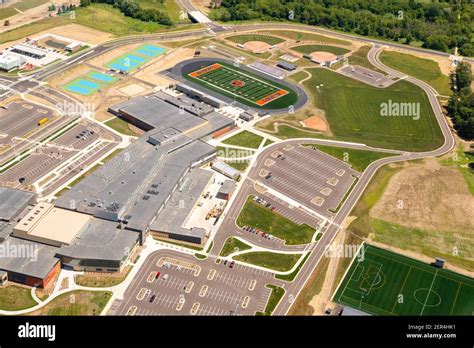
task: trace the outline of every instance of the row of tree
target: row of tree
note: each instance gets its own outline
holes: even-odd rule
[[[448,113],[452,119],[459,136],[467,140],[471,140],[474,139],[474,95],[471,88],[472,74],[470,63],[460,62],[456,69],[451,75],[451,88],[453,92],[448,104]]]
[[[222,0],[221,6],[211,11],[210,18],[223,21],[235,21],[256,19],[267,20],[287,20],[312,25],[318,25],[366,36],[379,37],[402,42],[407,44],[417,40],[426,48],[449,52],[455,47],[459,48],[461,54],[468,56],[474,56],[474,46],[472,42],[472,25],[474,21],[471,0],[441,0],[429,2],[425,2],[414,0],[316,0]]]
[[[147,8],[145,9],[140,6],[137,1],[133,0],[81,0],[80,4],[84,7],[91,5],[93,3],[103,3],[112,5],[120,10],[124,15],[132,18],[141,20],[147,22],[155,22],[160,24],[169,26],[173,24],[170,17],[167,13],[154,8]],[[164,0],[158,0],[159,3],[163,3]]]

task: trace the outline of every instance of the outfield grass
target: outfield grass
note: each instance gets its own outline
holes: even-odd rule
[[[262,315],[269,316],[271,315],[285,293],[284,289],[278,286],[270,284],[267,284],[266,287],[272,290],[266,306],[264,312],[258,312],[255,314],[259,316]]]
[[[368,59],[368,54],[372,47],[370,46],[362,46],[356,51],[351,54],[348,58],[348,60],[349,64],[353,65],[357,65],[376,71],[386,75],[386,73],[373,65],[372,64]]]
[[[233,259],[258,266],[264,267],[270,269],[277,271],[283,272],[288,271],[294,266],[301,256],[300,254],[285,254],[262,251],[257,251],[253,252],[250,252],[238,255],[233,257]]]
[[[137,136],[129,127],[129,123],[117,117],[114,117],[114,118],[104,123],[106,125],[120,133],[125,135],[132,136]]]
[[[238,44],[243,44],[250,41],[259,41],[264,42],[270,45],[275,45],[285,41],[282,39],[277,37],[264,35],[254,34],[249,34],[247,35],[237,35],[226,37],[225,39]]]
[[[426,82],[438,91],[439,94],[444,95],[451,95],[450,84],[450,78],[442,73],[437,62],[429,59],[422,58],[407,54],[391,51],[383,51],[380,55],[380,61],[389,67]]]
[[[339,55],[343,55],[350,52],[350,50],[343,48],[334,46],[326,45],[302,45],[300,46],[292,47],[291,49],[298,52],[306,54],[309,54],[314,52],[321,51],[332,53],[339,56]]]
[[[325,114],[331,130],[337,139],[363,143],[369,146],[409,151],[427,151],[437,148],[443,144],[443,138],[427,96],[420,88],[406,81],[400,81],[389,87],[382,89],[370,86],[344,76],[327,69],[309,69],[313,74],[312,78],[303,83],[306,88],[312,95],[318,108],[325,110]],[[394,103],[420,103],[420,118],[417,120],[412,117],[403,116],[397,117],[381,117],[381,105],[390,101]],[[313,86],[319,86],[324,85],[318,90]]]
[[[192,72],[182,74],[185,79],[202,86],[241,103],[255,108],[268,110],[277,109],[283,109],[295,104],[298,100],[298,95],[294,89],[277,82],[269,80],[263,76],[249,71],[244,70],[229,64],[221,62],[217,62],[212,64],[204,65]],[[240,85],[233,85],[234,81],[236,83],[243,83]]]
[[[460,275],[444,269],[438,269],[428,264],[369,245],[364,245],[365,251],[363,261],[355,259],[334,296],[334,301],[357,308],[375,315],[471,315],[474,311],[474,279]]]
[[[379,159],[387,157],[394,156],[392,153],[388,153],[369,151],[351,149],[320,145],[310,144],[305,144],[304,146],[320,150],[321,151],[350,164],[354,170],[362,173],[371,163]]]
[[[246,130],[244,130],[229,138],[228,138],[221,142],[228,145],[231,145],[249,148],[256,149],[259,147],[263,139],[263,137]]]
[[[224,257],[238,251],[242,251],[250,249],[252,247],[243,242],[233,237],[229,237],[226,241],[220,252],[219,256],[223,256]]]
[[[81,316],[99,315],[106,305],[112,296],[112,292],[108,291],[94,291],[76,290],[60,295],[47,304],[43,307],[28,314],[33,316],[37,315],[58,316]]]
[[[303,244],[311,242],[312,237],[316,230],[309,225],[303,224],[300,225],[277,213],[272,211],[253,201],[253,196],[249,196],[236,221],[237,224],[240,228],[246,225],[260,229],[281,239],[285,240],[287,245],[294,245]]]
[[[36,301],[32,298],[31,293],[31,289],[10,284],[5,287],[0,289],[0,310],[6,310],[11,311],[20,310],[32,307],[36,305]]]
[[[294,31],[290,30],[285,31],[283,30],[269,30],[268,33],[273,34],[294,40],[307,41],[316,41],[336,44],[348,46],[352,44],[348,41],[341,40],[317,34],[311,33]]]

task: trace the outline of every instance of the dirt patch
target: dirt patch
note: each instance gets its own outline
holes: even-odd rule
[[[159,86],[163,87],[167,87],[174,82],[170,79],[164,77],[159,74],[162,71],[172,67],[180,62],[194,57],[194,49],[188,48],[178,48],[167,53],[167,54],[155,59],[153,63],[147,65],[135,73],[134,77],[146,82]]]
[[[138,84],[131,84],[129,85],[128,85],[119,89],[119,91],[123,93],[128,96],[135,96],[144,92],[148,89]]]
[[[59,35],[78,41],[89,43],[95,45],[101,43],[110,39],[114,37],[113,35],[84,26],[77,24],[68,24],[68,25],[55,28],[45,31],[54,34]]]
[[[244,48],[252,52],[252,53],[259,54],[264,53],[270,50],[271,45],[270,45],[267,43],[260,41],[249,41],[244,44]]]
[[[401,225],[406,225],[409,221],[409,226],[421,229],[458,231],[467,229],[474,230],[474,220],[469,218],[474,210],[474,198],[469,192],[465,181],[461,173],[454,169],[443,167],[435,160],[427,160],[424,164],[414,165],[395,174],[382,197],[371,210],[370,216]]]
[[[309,55],[313,58],[312,59],[319,61],[332,61],[337,59],[337,56],[334,54],[329,52],[321,51],[316,51],[318,52],[313,52]]]
[[[322,131],[328,131],[329,129],[327,122],[318,116],[312,116],[302,121],[301,122],[303,126],[303,127]]]

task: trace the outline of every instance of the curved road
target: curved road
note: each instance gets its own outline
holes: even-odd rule
[[[443,145],[438,149],[426,152],[410,153],[405,153],[400,156],[384,158],[374,162],[369,165],[350,194],[318,243],[313,247],[313,251],[305,263],[294,282],[287,284],[285,294],[275,311],[273,315],[285,315],[289,310],[292,303],[291,299],[296,298],[324,254],[325,249],[332,241],[339,230],[340,226],[352,210],[377,170],[384,165],[395,162],[418,159],[442,155],[451,150],[455,143],[454,138],[437,101],[437,92],[423,81],[407,76],[406,80],[415,84],[425,91],[435,114],[445,140]],[[202,29],[179,32],[153,34],[144,36],[121,38],[104,43],[76,55],[58,64],[43,69],[30,77],[39,80],[43,80],[68,68],[72,64],[80,64],[85,59],[97,56],[122,45],[151,40],[181,38],[206,35],[210,32],[206,29]],[[407,50],[432,54],[447,57],[447,53],[433,51],[400,45],[383,41],[334,32],[320,28],[305,26],[303,30],[323,34],[327,34],[344,39],[358,40],[376,45],[369,54],[369,60],[380,69],[386,71],[395,76],[406,76],[399,72],[389,68],[378,61],[378,55],[382,49],[378,45],[401,47]],[[262,24],[229,26],[225,27],[236,32],[263,29],[286,29],[301,30],[303,26],[282,23],[277,24]],[[22,85],[24,78],[18,78],[15,84]],[[474,62],[473,58],[464,58],[468,61]]]

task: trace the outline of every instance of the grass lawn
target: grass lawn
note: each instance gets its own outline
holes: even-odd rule
[[[140,7],[144,9],[157,9],[168,14],[173,22],[176,23],[179,21],[179,17],[180,9],[179,5],[173,0],[165,0],[164,3],[154,0],[138,0]]]
[[[229,161],[225,161],[225,163],[234,168],[242,172],[243,172],[247,169],[249,165],[249,161],[241,161],[237,162]]]
[[[10,284],[5,287],[0,289],[0,310],[8,310],[12,311],[16,310],[20,310],[32,307],[37,304],[34,300],[31,295],[31,289]]]
[[[274,143],[274,141],[270,139],[266,139],[266,140],[263,146],[265,147]]]
[[[129,124],[129,123],[117,117],[114,117],[114,118],[104,123],[108,126],[120,133],[130,136],[136,136],[136,134],[130,129]]]
[[[265,309],[264,312],[257,312],[256,315],[261,315],[270,316],[273,312],[276,307],[285,293],[284,289],[278,286],[270,284],[267,284],[266,287],[272,290]]]
[[[288,271],[294,266],[301,256],[301,254],[285,254],[262,251],[258,251],[254,252],[250,252],[238,255],[233,257],[233,259],[244,262],[274,270],[283,272]]]
[[[35,311],[27,314],[33,316],[37,315],[58,316],[62,316],[99,315],[110,299],[112,294],[110,291],[92,291],[76,290],[61,295],[57,297],[43,307]]]
[[[347,41],[337,39],[313,33],[301,32],[289,30],[286,31],[282,30],[269,30],[268,33],[273,34],[294,40],[307,41],[318,41],[327,43],[331,43],[343,45],[351,45],[351,43]]]
[[[260,145],[263,139],[263,137],[246,130],[244,130],[231,137],[225,140],[221,142],[228,145],[230,145],[245,147],[255,149],[257,149]]]
[[[329,146],[309,144],[305,144],[304,146],[314,148],[326,153],[334,157],[346,162],[350,164],[354,170],[362,173],[367,167],[371,163],[379,159],[387,157],[394,156],[394,154],[388,153],[370,151],[358,150],[343,148]]]
[[[23,12],[46,3],[49,1],[47,0],[23,0],[23,1],[15,3],[9,6],[0,8],[0,20],[3,19],[13,16],[17,14],[21,11]]]
[[[321,51],[332,53],[336,55],[343,55],[351,51],[347,49],[334,46],[326,45],[302,45],[300,46],[292,47],[291,49],[298,52],[306,54],[309,54],[314,52]]]
[[[251,249],[251,247],[245,243],[233,237],[229,237],[226,241],[220,252],[219,256],[227,256],[235,252],[240,251]]]
[[[380,55],[380,61],[387,66],[426,82],[438,91],[439,94],[444,95],[451,95],[450,84],[450,78],[442,73],[437,62],[429,59],[421,58],[408,54],[398,52],[384,51]]]
[[[302,70],[289,76],[290,80],[295,83],[298,83],[309,76],[307,72]]]
[[[275,275],[275,278],[278,279],[290,282],[294,280],[295,276],[296,277],[300,270],[303,266],[307,259],[310,255],[310,253],[308,253],[304,258],[297,268],[291,273],[286,275],[282,275],[278,274]]]
[[[14,40],[18,40],[36,33],[64,25],[71,24],[79,24],[118,36],[134,35],[190,29],[202,26],[198,24],[193,24],[175,27],[169,27],[151,22],[145,22],[129,17],[127,17],[111,5],[95,3],[87,7],[78,7],[75,12],[75,19],[71,19],[67,14],[40,20],[3,33],[0,37],[0,44]]]
[[[316,107],[325,110],[325,116],[335,137],[340,140],[364,143],[370,146],[410,151],[427,151],[442,146],[443,138],[427,96],[420,88],[406,81],[400,81],[390,87],[382,89],[367,85],[336,73],[328,69],[308,69],[313,73],[312,78],[303,83],[306,88],[312,94]],[[390,101],[394,103],[420,103],[420,119],[406,116],[394,117],[381,117],[381,105]],[[318,92],[315,87],[322,84]]]
[[[348,60],[349,64],[354,65],[358,65],[378,72],[382,73],[385,75],[387,74],[383,71],[377,68],[373,65],[370,62],[367,57],[368,56],[368,52],[370,51],[372,47],[370,46],[362,46],[356,51],[351,54],[348,58]]]
[[[264,35],[252,34],[248,34],[250,35],[236,35],[228,37],[226,37],[226,39],[235,43],[239,44],[243,44],[250,41],[259,41],[264,42],[270,45],[275,45],[280,43],[284,41],[283,39],[276,37]]]
[[[364,260],[355,260],[344,279],[334,297],[334,301],[377,315],[472,315],[474,308],[474,282],[472,278],[460,275],[444,269],[438,269],[428,264],[365,244]],[[401,302],[399,294],[404,296]]]
[[[103,274],[91,273],[87,273],[75,276],[75,281],[78,285],[90,287],[107,287],[114,286],[123,282],[133,267],[127,266],[123,271],[119,273]]]
[[[469,164],[474,162],[474,152],[465,152],[461,145],[456,148],[455,154],[447,158],[440,159],[439,161],[441,165],[446,166],[453,167],[460,171],[464,178],[468,186],[469,192],[474,196],[474,168],[469,168]]]
[[[260,229],[267,233],[269,233],[285,241],[287,245],[293,245],[309,243],[315,231],[315,229],[305,224],[300,225],[277,213],[272,211],[253,201],[253,196],[249,196],[236,221],[238,226],[242,227],[246,225]]]

